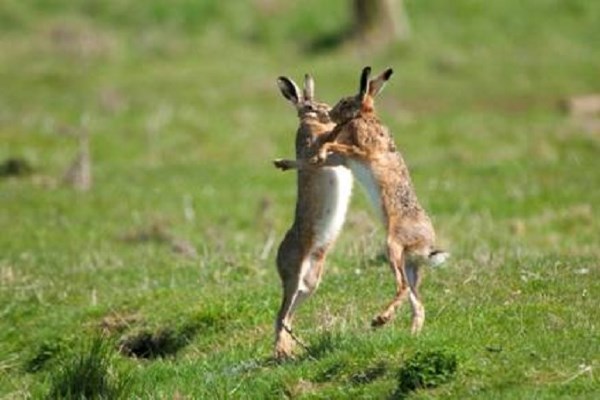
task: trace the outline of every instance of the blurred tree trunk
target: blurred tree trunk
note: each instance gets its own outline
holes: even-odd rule
[[[370,43],[375,43],[383,45],[397,41],[407,41],[410,35],[410,29],[407,15],[405,11],[403,0],[352,0],[355,24],[354,29],[354,34],[359,41]]]

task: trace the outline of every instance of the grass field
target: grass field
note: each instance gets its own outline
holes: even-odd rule
[[[411,40],[379,52],[319,46],[349,26],[348,1],[144,1],[7,0],[0,3],[0,159],[25,158],[35,171],[28,176],[0,178],[0,397],[5,398],[374,398],[591,399],[600,397],[600,345],[598,299],[600,292],[600,117],[570,118],[557,105],[571,95],[600,92],[600,3],[587,0],[406,1],[412,28]],[[445,267],[427,271],[423,291],[428,317],[422,336],[410,337],[407,308],[388,327],[372,332],[368,322],[393,294],[393,279],[381,254],[384,236],[358,185],[344,231],[327,263],[324,280],[316,295],[299,310],[294,328],[307,345],[294,361],[278,364],[271,360],[273,320],[281,298],[273,251],[291,222],[295,198],[295,175],[276,171],[269,160],[293,155],[296,114],[278,92],[274,79],[283,73],[299,81],[306,71],[315,75],[317,97],[332,103],[356,90],[359,71],[367,63],[377,72],[390,65],[397,71],[379,100],[378,109],[408,161],[420,200],[433,217],[441,244],[454,255]],[[88,119],[95,186],[83,194],[60,185],[60,177],[76,151],[82,117]],[[173,242],[192,244],[197,256],[173,251]],[[406,383],[414,375],[422,387]]]

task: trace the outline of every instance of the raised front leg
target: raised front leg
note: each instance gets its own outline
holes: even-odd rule
[[[274,159],[273,162],[274,166],[279,169],[283,171],[289,170],[292,169],[300,169],[301,165],[300,166],[301,163],[296,160],[284,159]]]
[[[325,162],[326,163],[316,165],[310,161],[301,159],[300,160],[280,159],[274,159],[273,163],[275,167],[283,171],[286,171],[292,169],[300,170],[303,169],[314,169],[325,166],[336,166],[340,165],[339,161]]]
[[[315,156],[311,158],[310,162],[314,164],[322,164],[326,161],[328,152],[332,152],[348,157],[356,157],[365,158],[367,154],[364,150],[354,145],[348,145],[340,143],[332,142],[327,142],[322,145]]]

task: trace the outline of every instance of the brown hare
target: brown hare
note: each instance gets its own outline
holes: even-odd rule
[[[385,324],[392,318],[395,311],[407,296],[412,307],[412,332],[416,334],[421,330],[425,319],[425,311],[418,291],[421,278],[420,267],[425,263],[440,264],[448,257],[447,253],[435,249],[435,233],[431,220],[419,203],[410,178],[408,169],[400,153],[396,148],[392,135],[380,122],[374,111],[374,97],[380,93],[393,71],[388,69],[374,79],[369,81],[370,67],[365,67],[361,73],[359,94],[341,100],[331,109],[329,114],[333,122],[337,124],[332,133],[323,140],[317,154],[310,162],[320,164],[333,154],[342,155],[355,176],[366,189],[371,200],[382,217],[387,237],[387,256],[396,280],[396,293],[393,299],[380,314],[372,320],[372,326],[377,327]]]
[[[310,166],[297,170],[297,198],[294,221],[278,248],[276,263],[283,287],[283,299],[275,322],[275,357],[280,358],[292,356],[294,344],[291,329],[293,313],[300,303],[315,291],[320,281],[326,255],[336,238],[344,222],[352,190],[353,180],[351,172],[334,157],[323,167]],[[308,164],[308,160],[315,155],[318,139],[331,132],[335,125],[330,121],[328,112],[331,106],[314,100],[314,80],[306,74],[302,94],[294,82],[286,77],[280,77],[277,82],[281,92],[296,108],[299,121],[296,137],[296,160],[275,160],[275,166],[282,169],[296,168],[298,163]]]

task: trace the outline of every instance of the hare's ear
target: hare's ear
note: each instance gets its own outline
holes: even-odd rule
[[[304,100],[311,101],[313,100],[314,96],[314,80],[310,74],[306,74],[305,76],[304,83],[304,91],[303,89]]]
[[[365,97],[368,91],[369,81],[369,77],[371,72],[371,68],[372,67],[368,66],[363,69],[361,74],[360,81],[359,96],[361,99]]]
[[[292,79],[282,76],[277,79],[277,83],[280,90],[283,96],[295,105],[299,103],[301,99],[300,91],[298,87]]]
[[[393,73],[393,69],[389,68],[382,73],[374,79],[369,82],[369,95],[374,97],[380,93],[383,89],[387,81],[389,80]]]

